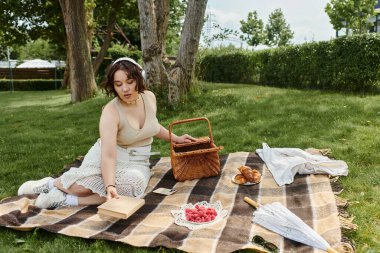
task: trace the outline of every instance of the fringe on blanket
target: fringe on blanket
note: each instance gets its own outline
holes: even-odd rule
[[[339,176],[335,177],[330,177],[330,182],[332,187],[335,198],[336,204],[338,208],[340,225],[343,232],[342,239],[342,241],[340,247],[336,248],[339,252],[343,252],[347,253],[352,252],[356,252],[355,246],[354,245],[352,241],[345,236],[344,237],[344,232],[348,231],[352,231],[356,230],[358,226],[356,226],[358,225],[353,223],[354,217],[349,214],[347,210],[348,207],[350,203],[349,200],[343,198],[338,195],[343,191],[343,187],[339,181]]]

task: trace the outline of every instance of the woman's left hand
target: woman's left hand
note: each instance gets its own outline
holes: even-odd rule
[[[107,196],[107,200],[109,200],[113,198],[114,198],[118,199],[119,197],[118,193],[115,186],[112,185],[112,186],[107,187],[106,190]]]
[[[177,137],[175,141],[175,143],[179,144],[180,143],[188,143],[194,141],[198,140],[197,139],[187,134],[183,134],[185,135],[179,136]]]

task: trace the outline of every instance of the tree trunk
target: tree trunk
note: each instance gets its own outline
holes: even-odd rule
[[[71,102],[79,102],[92,97],[97,88],[94,77],[91,62],[91,56],[87,41],[86,22],[84,4],[84,0],[78,0],[74,1],[70,0],[59,0],[63,15],[66,33],[68,44],[68,48],[67,48],[69,56],[68,58],[69,62],[69,76],[71,91]]]
[[[170,5],[170,0],[155,0],[154,2],[155,6],[155,10],[157,21],[157,34],[158,42],[161,46],[161,51],[164,56],[165,54],[165,40],[168,28],[169,15]]]
[[[142,56],[144,63],[144,68],[147,74],[146,83],[148,87],[154,87],[160,90],[162,90],[165,79],[167,82],[167,73],[162,61],[162,56],[161,45],[159,44],[157,32],[157,23],[155,12],[154,4],[154,0],[138,0],[138,4],[140,21],[140,34],[141,42]]]
[[[190,89],[192,79],[194,70],[196,56],[198,49],[201,32],[204,22],[204,15],[207,4],[207,0],[189,0],[186,12],[185,22],[182,30],[180,46],[174,67],[170,74],[171,79],[173,79],[175,85],[171,85],[169,92],[169,100],[176,102],[181,95],[187,93]]]
[[[102,63],[105,56],[109,47],[113,36],[113,32],[116,22],[116,15],[117,11],[116,9],[122,4],[123,0],[113,0],[111,9],[108,14],[108,19],[107,24],[106,33],[103,38],[103,43],[97,56],[93,63],[93,68],[94,76],[96,77],[100,67],[101,63]]]
[[[147,73],[147,83],[148,87],[158,87],[159,90],[163,90],[168,86],[168,97],[169,103],[175,103],[179,101],[181,95],[188,92],[190,89],[195,61],[196,54],[198,49],[199,43],[207,1],[208,0],[189,0],[187,7],[185,21],[181,36],[180,48],[174,68],[169,77],[162,60],[162,51],[167,29],[167,25],[168,1],[156,1],[156,7],[154,0],[138,0],[138,4],[140,16],[140,27],[141,47],[143,54],[144,68]]]
[[[70,88],[69,75],[70,71],[69,66],[70,65],[69,60],[69,53],[68,44],[66,36],[65,35],[65,40],[66,56],[65,67],[63,79],[62,84],[62,89],[66,89]]]

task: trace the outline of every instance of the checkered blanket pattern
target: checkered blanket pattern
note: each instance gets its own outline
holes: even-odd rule
[[[297,215],[323,237],[332,245],[342,240],[337,208],[328,177],[324,175],[297,175],[293,183],[279,188],[268,169],[256,153],[238,152],[220,156],[222,172],[219,176],[197,180],[181,182],[176,182],[172,174],[169,156],[151,161],[154,173],[144,196],[146,204],[128,219],[119,219],[102,215],[98,215],[96,206],[62,207],[54,210],[40,209],[32,205],[37,195],[27,195],[8,198],[0,201],[0,225],[19,230],[28,230],[38,227],[54,233],[84,238],[116,241],[138,247],[156,247],[161,246],[178,249],[188,252],[231,252],[248,248],[266,252],[260,245],[251,244],[251,240],[254,235],[259,235],[278,246],[281,252],[323,252],[290,240],[269,231],[262,227],[251,222],[254,209],[243,200],[245,195],[263,204],[278,201]],[[182,204],[204,201],[212,203],[219,200],[224,208],[228,210],[228,215],[221,222],[205,228],[192,231],[184,227],[176,225],[170,211],[179,209]],[[231,179],[238,172],[237,168],[242,165],[258,167],[263,176],[260,184],[249,186],[242,186],[233,183]],[[172,188],[178,190],[175,194],[168,196],[159,195],[151,191],[159,187]]]

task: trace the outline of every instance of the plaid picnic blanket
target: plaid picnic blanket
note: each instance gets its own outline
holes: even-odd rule
[[[32,205],[36,195],[28,195],[8,198],[0,201],[0,225],[19,230],[26,230],[38,227],[54,233],[93,239],[101,239],[117,241],[138,247],[154,247],[161,246],[178,249],[189,252],[231,252],[241,249],[249,248],[264,251],[263,247],[250,242],[254,235],[259,235],[278,246],[281,252],[323,252],[284,238],[265,229],[251,222],[254,209],[243,200],[245,195],[263,204],[278,201],[288,208],[314,229],[332,245],[341,241],[341,233],[337,208],[328,177],[324,175],[297,175],[293,183],[282,187],[278,187],[271,174],[257,154],[245,152],[238,152],[220,156],[222,169],[222,173],[218,176],[204,179],[181,182],[176,182],[171,172],[170,158],[166,157],[152,161],[152,172],[154,172],[144,197],[146,204],[126,220],[101,215],[97,215],[97,206],[62,207],[54,210],[40,209]],[[208,227],[197,230],[189,230],[188,228],[176,225],[170,211],[179,209],[182,204],[204,201],[212,203],[218,200],[222,203],[223,208],[228,210],[228,215],[220,222]],[[238,172],[237,168],[242,165],[258,166],[262,174],[262,180],[260,184],[249,186],[242,186],[234,184],[231,179]],[[178,191],[170,196],[159,195],[151,191],[159,187],[174,188]]]

